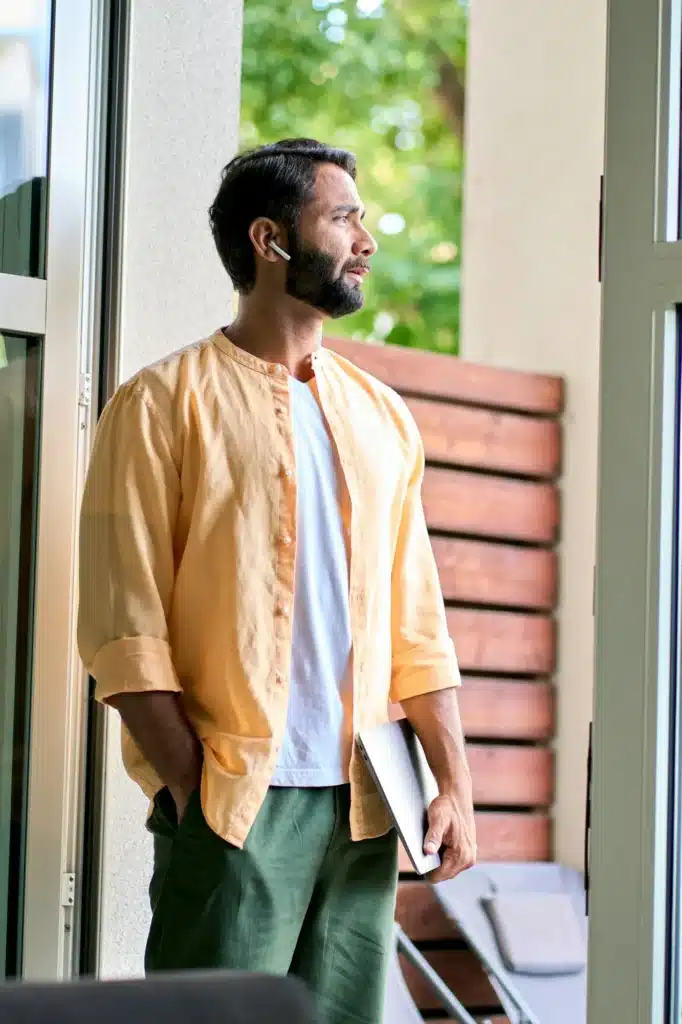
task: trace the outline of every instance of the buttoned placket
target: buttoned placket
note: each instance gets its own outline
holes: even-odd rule
[[[268,364],[267,371],[270,380],[275,419],[275,428],[279,435],[278,451],[282,452],[278,473],[279,492],[276,519],[275,556],[275,573],[274,636],[275,640],[273,685],[276,697],[288,702],[291,656],[293,599],[295,582],[297,492],[296,482],[294,442],[288,370],[277,364]]]

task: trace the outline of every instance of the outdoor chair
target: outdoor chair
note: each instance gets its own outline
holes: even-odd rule
[[[586,1020],[586,953],[587,925],[583,874],[554,863],[482,863],[447,882],[434,885],[434,891],[441,905],[480,961],[512,1024],[583,1024]]]
[[[400,963],[399,954],[403,954],[410,963],[419,971],[430,986],[444,1008],[458,1024],[478,1024],[468,1012],[400,927],[397,923],[395,929],[395,941],[389,971],[384,1008],[383,1024],[423,1024],[423,1019],[408,989]]]

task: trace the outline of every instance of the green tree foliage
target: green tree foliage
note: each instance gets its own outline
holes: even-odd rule
[[[368,226],[380,243],[367,284],[364,310],[333,325],[333,333],[455,353],[458,347],[464,96],[467,12],[464,0],[443,5],[437,0],[245,0],[241,125],[242,149],[292,136],[309,136],[354,150],[359,159],[359,188],[367,207]]]

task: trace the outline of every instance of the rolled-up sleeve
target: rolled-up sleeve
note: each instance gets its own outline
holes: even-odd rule
[[[411,471],[402,510],[392,572],[392,671],[390,699],[395,703],[426,693],[459,685],[461,680],[453,643],[449,636],[444,603],[434,556],[429,537],[422,503],[421,490],[424,471],[424,450],[417,429],[413,424]]]
[[[136,383],[123,386],[107,405],[98,425],[85,487],[80,522],[78,641],[81,658],[96,682],[95,698],[102,701],[118,693],[181,690],[169,648],[167,620],[174,582],[173,538],[180,493],[180,481],[169,438],[147,396]]]

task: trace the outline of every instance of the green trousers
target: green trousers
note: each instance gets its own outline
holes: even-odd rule
[[[300,976],[314,993],[323,1024],[380,1024],[391,941],[397,878],[397,839],[394,831],[377,839],[352,842],[349,824],[349,786],[316,789],[271,788],[242,849],[230,845],[214,833],[205,822],[198,793],[194,795],[178,828],[173,801],[166,789],[158,795],[148,825],[155,839],[155,864],[150,890],[152,921],[146,952],[146,971],[224,968]]]

